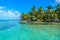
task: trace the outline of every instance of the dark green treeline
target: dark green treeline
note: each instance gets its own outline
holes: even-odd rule
[[[38,21],[39,22],[55,22],[60,21],[60,5],[58,3],[57,6],[56,5],[54,9],[52,6],[48,6],[45,11],[44,9],[43,11],[43,8],[41,7],[38,8],[38,10],[36,10],[35,6],[32,7],[30,12],[26,13],[22,13],[20,17],[21,19],[21,21],[25,21],[32,22]]]

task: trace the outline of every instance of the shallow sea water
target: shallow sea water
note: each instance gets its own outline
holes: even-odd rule
[[[18,24],[18,22],[16,21],[0,21],[0,40],[60,40],[60,25],[46,25],[32,24]]]

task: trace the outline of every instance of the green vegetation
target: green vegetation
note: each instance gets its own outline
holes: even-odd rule
[[[59,4],[54,8],[54,10],[52,6],[48,6],[46,10],[42,10],[44,9],[41,7],[38,8],[38,10],[36,10],[35,6],[33,6],[30,12],[26,13],[22,13],[20,17],[21,17],[21,23],[22,21],[31,22],[59,22],[60,20],[60,5]]]

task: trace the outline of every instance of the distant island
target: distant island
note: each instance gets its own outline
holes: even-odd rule
[[[60,22],[60,4],[56,4],[58,5],[54,8],[52,6],[48,6],[46,10],[42,10],[44,9],[40,6],[37,11],[36,7],[35,9],[35,6],[33,6],[30,12],[26,13],[23,12],[20,17],[21,17],[21,18],[20,22],[23,23],[35,23],[48,22],[56,22],[56,23]]]

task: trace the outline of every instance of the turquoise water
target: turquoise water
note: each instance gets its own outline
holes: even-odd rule
[[[0,21],[0,40],[60,40],[60,25],[46,25],[32,24],[18,24],[18,21]]]

